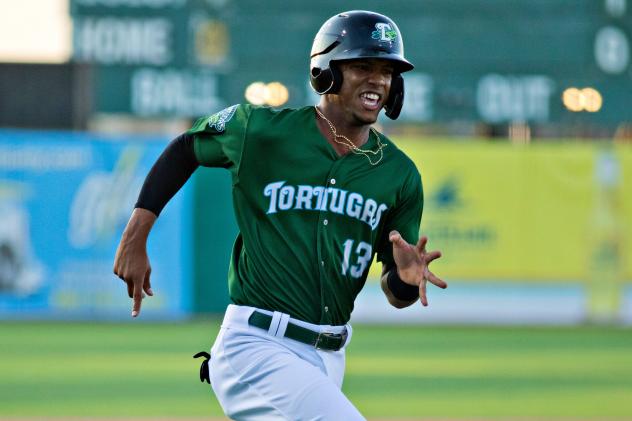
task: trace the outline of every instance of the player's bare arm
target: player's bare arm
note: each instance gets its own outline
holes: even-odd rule
[[[116,253],[113,270],[116,275],[126,283],[129,297],[133,299],[132,317],[137,317],[140,312],[142,300],[145,295],[153,296],[150,280],[151,268],[146,248],[147,239],[154,223],[167,203],[185,183],[198,166],[193,150],[193,137],[185,133],[175,138],[167,147],[152,167],[144,182],[132,215],[124,231]]]
[[[428,305],[427,294],[427,283],[429,282],[443,289],[447,288],[447,283],[438,277],[429,270],[429,264],[441,256],[441,251],[426,251],[428,237],[422,236],[416,245],[408,244],[397,231],[392,231],[389,235],[389,240],[393,246],[393,255],[395,262],[395,266],[384,265],[381,280],[381,286],[390,304],[397,308],[408,307],[419,299],[424,307]],[[410,294],[415,292],[413,288],[400,287],[394,292],[389,284],[389,277],[391,277],[391,285],[400,282],[417,288],[417,295]]]
[[[148,210],[140,208],[135,208],[124,231],[116,252],[113,271],[121,279],[127,284],[127,289],[129,297],[133,299],[132,317],[137,317],[140,312],[142,300],[144,296],[143,292],[149,296],[153,296],[150,278],[151,272],[151,268],[146,248],[147,239],[154,223],[157,217],[154,213]]]

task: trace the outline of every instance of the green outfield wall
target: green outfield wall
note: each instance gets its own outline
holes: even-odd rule
[[[200,168],[195,174],[192,181],[194,186],[194,200],[195,204],[193,209],[194,227],[193,239],[194,247],[194,269],[193,308],[198,312],[221,313],[229,302],[228,294],[227,275],[232,244],[238,232],[233,212],[231,190],[231,180],[228,171],[221,169]]]

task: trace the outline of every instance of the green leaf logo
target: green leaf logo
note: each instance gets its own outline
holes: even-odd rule
[[[376,30],[372,31],[371,38],[382,41],[390,42],[394,41],[397,37],[397,32],[392,28],[390,24],[381,22],[375,25]]]

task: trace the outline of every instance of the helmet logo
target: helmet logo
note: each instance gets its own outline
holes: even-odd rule
[[[377,40],[391,42],[397,38],[397,32],[393,29],[389,23],[380,22],[375,25],[376,30],[372,32],[372,38]]]

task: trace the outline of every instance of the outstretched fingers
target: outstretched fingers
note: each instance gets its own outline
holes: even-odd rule
[[[428,240],[428,238],[427,236],[424,236],[420,237],[415,247],[417,252],[421,254],[423,254],[426,252],[425,248],[427,244]]]
[[[428,264],[437,259],[438,257],[439,259],[442,255],[440,251],[433,251],[425,254],[425,258],[426,264]]]
[[[395,246],[402,248],[408,247],[408,243],[406,242],[398,231],[391,231],[389,234],[389,241]]]
[[[447,283],[439,278],[431,272],[427,270],[422,280],[419,285],[419,294],[421,303],[424,307],[428,306],[427,291],[427,283],[429,282],[438,287],[444,289],[448,287]]]
[[[419,292],[421,303],[424,306],[428,306],[427,293],[427,283],[425,279],[424,279],[420,282],[419,287]]]
[[[443,289],[446,289],[449,285],[444,281],[429,271],[428,270],[424,278],[428,281],[432,283],[434,285]]]

